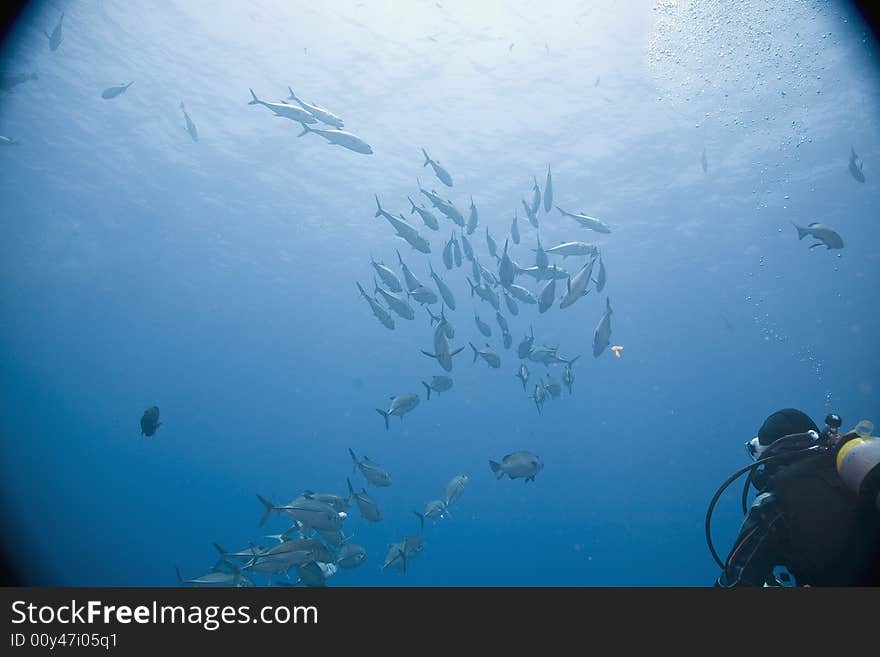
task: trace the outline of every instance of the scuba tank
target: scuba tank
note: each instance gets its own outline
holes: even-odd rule
[[[852,431],[841,437],[836,458],[836,470],[847,488],[868,504],[872,503],[880,513],[880,438],[871,435],[874,427],[870,421],[862,420]]]

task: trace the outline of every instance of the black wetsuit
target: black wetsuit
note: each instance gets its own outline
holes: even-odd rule
[[[749,510],[723,571],[716,581],[716,586],[725,587],[774,585],[773,572],[774,566],[784,566],[793,575],[798,586],[880,586],[880,514],[872,501],[861,502],[845,486],[836,472],[834,450],[797,456],[791,462],[764,473],[756,485],[760,493]]]

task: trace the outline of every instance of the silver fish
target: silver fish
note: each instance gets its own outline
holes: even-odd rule
[[[509,328],[507,320],[499,313],[501,312],[496,312],[496,320],[500,327],[503,333],[509,333]]]
[[[498,259],[498,253],[497,244],[490,234],[487,225],[486,230],[486,236],[487,246],[491,257]]]
[[[571,256],[596,256],[598,253],[598,249],[595,245],[583,242],[574,241],[576,242],[566,242],[545,250],[547,255],[560,255],[564,258]]]
[[[422,382],[426,390],[427,398],[429,401],[432,390],[438,393],[444,392],[450,389],[453,385],[453,381],[449,376],[434,375],[430,383],[423,381]]]
[[[551,278],[544,286],[539,294],[538,301],[538,307],[539,313],[544,313],[553,305],[555,298],[556,282],[556,278]]]
[[[475,262],[475,254],[473,248],[465,234],[463,230],[461,233],[461,243],[464,257],[472,262]]]
[[[276,116],[289,119],[300,123],[304,125],[308,123],[316,123],[317,119],[310,113],[299,106],[281,102],[267,102],[259,99],[256,95],[253,89],[249,89],[253,99],[247,105],[261,105],[273,112]]]
[[[601,253],[599,255],[599,270],[597,276],[595,280],[596,289],[597,293],[601,293],[603,290],[606,283],[606,272],[604,264]]]
[[[505,287],[506,291],[510,293],[516,299],[524,303],[532,305],[536,305],[538,301],[534,294],[524,287],[514,284],[510,284]]]
[[[553,205],[553,192],[552,179],[550,165],[548,167],[544,192],[544,206],[545,212],[549,213]]]
[[[452,310],[456,310],[456,304],[454,296],[451,290],[441,278],[436,273],[433,269],[432,265],[429,261],[430,274],[436,285],[446,305],[448,305]]]
[[[610,227],[599,219],[582,214],[572,213],[564,210],[557,205],[556,208],[562,215],[570,217],[574,219],[584,228],[590,229],[602,233],[611,233]]]
[[[546,253],[543,249],[540,238],[538,234],[537,239],[538,248],[534,250],[536,254],[536,266],[540,269],[546,269],[549,264],[549,260]]]
[[[124,93],[133,83],[133,81],[127,84],[122,84],[115,86],[109,87],[104,90],[101,95],[103,99],[111,99],[116,97]]]
[[[449,173],[441,166],[439,162],[431,159],[424,148],[421,148],[425,158],[423,166],[427,166],[430,164],[435,174],[443,183],[449,187],[453,187],[453,182]]]
[[[477,209],[474,203],[472,195],[470,197],[469,216],[466,227],[467,231],[467,234],[473,234],[477,228],[478,222],[478,214]]]
[[[411,297],[421,304],[435,304],[439,301],[437,295],[429,288],[423,285],[409,292]]]
[[[313,133],[322,137],[329,143],[333,145],[338,145],[357,153],[368,155],[373,154],[373,149],[369,144],[359,137],[349,132],[337,129],[332,129],[324,130],[310,127],[307,123],[314,123],[315,120],[313,116],[311,121],[302,122],[303,131],[297,135],[300,137],[309,133]]]
[[[403,394],[392,396],[388,410],[374,409],[384,418],[386,430],[389,428],[389,419],[392,415],[397,416],[402,419],[403,416],[417,407],[420,400],[418,395],[414,393],[403,393]]]
[[[544,384],[544,389],[550,394],[552,398],[558,398],[561,393],[561,387],[560,383],[548,375],[547,379],[547,383]]]
[[[508,332],[502,332],[502,339],[503,345],[505,349],[510,349],[512,342],[512,335]]]
[[[448,344],[445,329],[445,320],[437,326],[434,332],[434,352],[432,353],[427,351],[421,350],[424,355],[435,358],[445,371],[452,371],[453,367],[453,357],[462,351],[463,346],[451,352]]]
[[[444,247],[442,254],[443,263],[447,270],[451,270],[453,266],[453,242],[451,238]]]
[[[534,182],[533,191],[533,195],[531,204],[530,208],[531,214],[536,216],[541,205],[541,192],[537,182],[536,177],[533,177]]]
[[[505,240],[505,244],[503,252],[499,262],[499,275],[500,283],[504,286],[508,286],[514,283],[516,273],[516,268],[513,262],[508,255],[508,240]]]
[[[445,502],[441,500],[432,500],[427,503],[425,508],[422,514],[416,511],[412,512],[419,518],[420,524],[420,528],[424,530],[424,521],[428,519],[435,521],[448,515],[448,511]]]
[[[397,293],[402,292],[403,288],[399,279],[395,273],[387,266],[382,262],[377,262],[371,256],[371,264],[383,282],[384,285],[392,292]]]
[[[355,283],[364,299],[368,302],[374,315],[384,326],[390,330],[394,330],[395,326],[394,320],[390,313],[373,298],[366,294],[360,283]]]
[[[515,300],[508,294],[506,290],[502,290],[502,294],[504,298],[506,307],[511,314],[515,316],[519,315],[519,309],[517,304]]]
[[[363,518],[371,522],[379,522],[382,518],[380,510],[376,501],[372,499],[364,488],[359,492],[355,492],[349,479],[347,480],[350,496],[355,502]]]
[[[457,239],[453,233],[452,242],[453,240],[453,249],[454,259],[456,267],[461,267],[462,261],[462,256],[459,244]]]
[[[475,313],[474,317],[478,330],[486,337],[491,337],[492,332],[490,326],[486,323],[480,319],[479,315]]]
[[[562,378],[564,383],[567,387],[570,395],[572,392],[572,386],[574,379],[573,371],[570,365],[566,365],[564,369]]]
[[[544,465],[540,458],[528,451],[521,451],[506,455],[502,458],[500,463],[493,461],[489,461],[491,469],[496,478],[499,479],[506,473],[510,479],[525,478],[526,482],[535,480],[535,476],[543,469]]]
[[[393,484],[391,476],[379,463],[373,461],[366,456],[360,461],[350,447],[349,452],[353,462],[354,469],[359,470],[369,484],[379,487],[387,487]]]
[[[464,489],[469,481],[469,477],[466,475],[457,475],[451,479],[446,486],[444,496],[444,502],[447,509],[459,499],[463,493]]]
[[[56,51],[63,39],[62,30],[62,24],[64,16],[64,12],[60,16],[58,21],[51,34],[44,31],[44,34],[47,38],[49,42],[50,51]]]
[[[518,346],[518,357],[521,359],[528,358],[532,350],[535,338],[533,332],[530,326],[531,336],[525,336]]]
[[[598,357],[610,343],[611,327],[611,320],[612,310],[610,304],[610,297],[606,297],[606,309],[595,331],[593,341],[593,353],[594,357]]]
[[[539,226],[538,219],[536,213],[532,212],[531,209],[524,199],[522,202],[522,206],[523,206],[530,224],[537,229]]]
[[[381,288],[374,278],[374,292],[378,293],[383,297],[390,308],[399,316],[405,319],[413,320],[415,316],[415,312],[406,300],[396,295]]]
[[[445,315],[445,309],[441,307],[441,313],[439,317],[430,312],[430,308],[426,308],[430,318],[431,326],[433,326],[435,322],[440,323],[446,338],[450,339],[454,338],[455,332],[454,326],[449,322]]]
[[[818,240],[808,248],[812,249],[824,245],[828,250],[833,249],[841,249],[845,247],[842,239],[838,233],[829,227],[820,223],[811,223],[806,227],[800,226],[792,222],[796,229],[798,234],[798,239],[801,240],[808,235]]]
[[[194,123],[188,114],[185,109],[184,103],[182,101],[180,104],[180,108],[183,113],[185,121],[185,128],[191,138],[194,142],[198,142],[199,138],[197,129]]]
[[[288,86],[289,94],[288,99],[296,102],[305,110],[324,124],[329,125],[335,128],[342,128],[344,124],[343,120],[328,110],[316,104],[305,102],[298,98],[290,86]]]
[[[432,212],[421,206],[417,206],[411,198],[407,195],[407,199],[411,202],[411,214],[414,212],[418,212],[423,221],[424,224],[434,231],[439,230],[439,222]]]
[[[863,170],[863,166],[864,162],[862,161],[858,164],[859,158],[851,145],[851,153],[848,167],[851,174],[858,182],[864,183],[866,179]]]
[[[500,368],[501,361],[498,355],[487,342],[484,348],[479,350],[471,343],[469,343],[474,353],[473,363],[475,363],[478,356],[483,358],[487,363],[490,368]]]
[[[591,280],[593,265],[595,261],[591,259],[574,277],[569,277],[567,283],[567,288],[566,293],[560,303],[560,309],[564,309],[570,306],[588,293],[588,286]]]
[[[403,540],[395,542],[390,545],[385,561],[381,567],[381,571],[389,568],[400,569],[405,573],[409,562],[423,551],[426,544],[425,540],[419,536],[411,536]]]
[[[546,398],[546,393],[543,382],[542,378],[539,383],[535,385],[534,394],[529,396],[535,403],[537,409],[540,415],[542,413],[542,409]]]
[[[518,226],[518,221],[517,212],[515,208],[515,215],[512,221],[510,233],[513,241],[516,245],[520,244],[520,234]]]
[[[195,587],[250,587],[254,584],[236,568],[233,572],[227,572],[218,570],[214,570],[201,576],[190,579],[183,579],[178,568],[176,572],[180,587],[188,585]]]
[[[306,528],[327,531],[336,531],[341,529],[343,521],[347,517],[345,512],[338,512],[329,505],[319,501],[302,497],[284,505],[275,505],[258,495],[260,501],[266,509],[260,524],[261,527],[273,511],[284,513],[299,521]]]
[[[521,363],[519,368],[515,376],[521,380],[523,387],[524,392],[526,391],[526,387],[529,376],[529,371],[525,363]]]
[[[341,568],[348,569],[354,568],[364,563],[367,557],[366,549],[359,545],[351,543],[347,543],[341,547],[335,563]]]

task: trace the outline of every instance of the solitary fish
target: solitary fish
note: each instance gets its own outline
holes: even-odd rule
[[[58,21],[51,34],[44,31],[44,33],[48,40],[51,51],[56,51],[63,39],[62,30],[62,24],[64,16],[64,12],[60,16]]]
[[[142,431],[142,435],[149,437],[153,436],[162,423],[159,420],[159,410],[156,405],[145,410],[140,421]]]
[[[377,503],[371,497],[364,488],[359,492],[355,492],[350,481],[347,478],[347,482],[350,496],[355,502],[363,518],[371,522],[379,522],[382,518],[380,510]]]
[[[434,231],[439,230],[439,223],[434,214],[422,206],[417,206],[411,198],[407,195],[407,199],[411,202],[411,214],[414,212],[418,212],[423,221],[424,224]]]
[[[546,179],[544,193],[544,206],[545,212],[549,213],[553,204],[553,192],[552,179],[550,165],[548,165],[548,169]]]
[[[471,343],[469,343],[474,353],[473,363],[475,363],[478,356],[483,358],[487,363],[490,368],[500,368],[501,361],[497,353],[492,349],[488,343],[486,344],[484,349],[479,350]]]
[[[125,85],[124,83],[119,85],[106,88],[101,94],[102,98],[107,99],[111,99],[116,97],[125,92],[133,83],[133,81]]]
[[[415,316],[415,312],[406,300],[380,287],[374,278],[374,292],[381,294],[392,311],[402,318],[409,320],[413,320]]]
[[[385,422],[386,430],[389,428],[389,417],[393,415],[397,416],[402,419],[405,414],[411,411],[418,406],[420,400],[418,395],[414,393],[405,393],[390,397],[391,402],[387,411],[379,409],[375,409],[383,418]]]
[[[478,222],[478,214],[477,209],[474,203],[472,195],[470,197],[469,216],[466,227],[468,234],[473,234],[477,228]]]
[[[452,310],[456,310],[456,304],[454,296],[451,290],[443,280],[436,273],[433,269],[432,265],[429,261],[430,274],[436,285],[446,305],[448,305]]]
[[[802,227],[792,222],[796,229],[798,234],[798,239],[801,240],[808,235],[819,241],[808,247],[811,249],[823,245],[828,249],[841,249],[845,247],[842,239],[839,234],[829,227],[819,223],[811,223],[806,227]]]
[[[315,104],[305,102],[297,97],[290,86],[288,86],[289,94],[288,99],[293,100],[298,103],[301,107],[324,124],[329,125],[335,128],[342,128],[344,124],[343,120],[328,110]]]
[[[612,310],[610,304],[610,297],[606,297],[606,309],[595,331],[593,341],[593,353],[594,357],[598,357],[610,343],[611,327],[611,320]]]
[[[468,475],[457,475],[451,479],[446,486],[444,496],[444,502],[447,509],[460,498],[469,480]]]
[[[450,377],[441,375],[434,375],[429,383],[422,381],[423,385],[425,386],[428,400],[430,400],[431,392],[432,390],[439,393],[449,390],[453,385],[453,381]]]
[[[858,182],[865,183],[865,177],[863,171],[863,161],[857,165],[856,163],[859,158],[851,145],[851,153],[848,166],[851,174]]]
[[[433,160],[429,157],[425,149],[421,148],[425,158],[425,161],[422,167],[427,166],[430,164],[435,174],[443,183],[449,187],[453,187],[453,182],[450,174],[440,165],[439,161]]]
[[[384,326],[390,330],[394,330],[395,326],[394,320],[390,313],[373,298],[366,294],[366,293],[358,281],[356,284],[363,298],[368,302],[374,315]]]
[[[315,123],[318,121],[311,113],[296,105],[280,102],[267,102],[259,99],[256,95],[253,89],[249,89],[252,99],[247,105],[262,105],[274,113],[276,116],[299,122],[302,124],[311,123]]]
[[[197,129],[195,125],[188,114],[185,109],[184,103],[182,101],[180,104],[180,108],[183,114],[185,121],[185,128],[191,137],[194,142],[198,142],[199,138]]]
[[[535,480],[535,476],[543,469],[544,465],[540,458],[528,451],[519,451],[504,456],[500,463],[490,460],[489,462],[492,472],[498,480],[506,473],[510,479],[525,478],[526,482]]]
[[[551,278],[544,286],[544,287],[539,294],[538,301],[538,307],[539,313],[543,314],[553,305],[555,298],[556,278]]]
[[[522,362],[515,376],[521,380],[523,387],[524,392],[526,391],[526,387],[529,376],[529,371],[527,366]]]
[[[611,233],[610,227],[599,219],[582,214],[572,213],[564,210],[557,205],[556,208],[562,215],[570,217],[574,219],[584,228],[590,229],[602,233]]]
[[[351,448],[348,449],[354,465],[354,469],[359,470],[367,481],[369,483],[378,487],[386,487],[392,485],[392,479],[389,473],[378,463],[373,461],[366,456],[359,460]]]
[[[300,137],[308,133],[313,133],[322,137],[329,143],[333,145],[338,145],[357,153],[369,155],[373,153],[372,147],[362,139],[349,132],[337,129],[333,129],[323,130],[309,127],[308,123],[314,123],[315,120],[313,116],[311,120],[302,122],[303,131],[297,135]]]
[[[486,323],[480,319],[479,315],[475,313],[474,317],[478,330],[486,337],[491,337],[492,332],[490,326]]]

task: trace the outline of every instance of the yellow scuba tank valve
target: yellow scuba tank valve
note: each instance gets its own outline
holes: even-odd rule
[[[873,425],[870,421],[863,420],[851,431],[841,437],[842,444],[838,451],[836,459],[836,468],[841,479],[847,487],[861,498],[873,501],[880,512],[880,438],[872,435]]]

